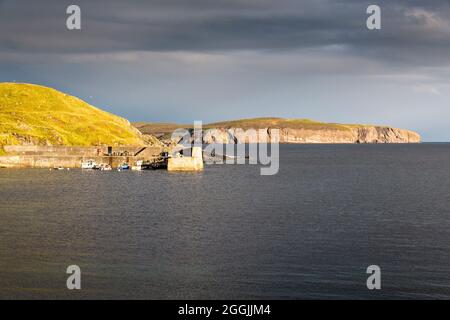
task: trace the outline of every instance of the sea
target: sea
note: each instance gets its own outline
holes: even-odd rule
[[[419,144],[357,145],[280,145],[278,175],[261,176],[259,165],[207,165],[202,173],[171,173],[162,170],[135,172],[108,172],[75,170],[55,171],[40,169],[0,169],[0,299],[310,299],[450,299],[450,144],[425,143]],[[81,290],[68,290],[68,266],[79,266]],[[367,285],[369,266],[378,266],[380,289],[370,290]]]

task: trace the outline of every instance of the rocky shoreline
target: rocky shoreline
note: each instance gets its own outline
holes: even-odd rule
[[[279,143],[417,143],[421,142],[421,138],[419,134],[410,130],[400,129],[387,126],[371,125],[327,123],[304,119],[262,118],[255,118],[221,122],[203,125],[203,143],[207,144],[214,143],[260,143],[268,140],[270,141],[275,129],[279,129]],[[173,133],[178,129],[186,129],[193,132],[192,126],[169,123],[149,123],[142,122],[132,124],[143,133],[155,136],[162,140],[170,140]]]
[[[346,143],[420,143],[421,140],[420,135],[412,131],[394,128],[377,126],[371,127],[362,127],[348,128],[348,130],[324,129],[319,130],[311,129],[299,129],[283,128],[279,129],[279,142],[282,143]],[[204,132],[203,141],[205,144],[214,143],[258,143],[271,140],[274,128],[265,128],[257,130],[244,130],[233,128],[227,128],[209,129]]]

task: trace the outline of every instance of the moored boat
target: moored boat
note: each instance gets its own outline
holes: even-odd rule
[[[81,167],[82,169],[95,170],[99,170],[100,168],[100,166],[93,160],[86,160],[88,161],[82,162]]]
[[[130,165],[127,163],[122,163],[120,166],[119,164],[118,171],[122,171],[129,170],[131,169]]]
[[[100,170],[103,171],[111,171],[112,169],[112,167],[108,164],[101,164],[100,166]]]

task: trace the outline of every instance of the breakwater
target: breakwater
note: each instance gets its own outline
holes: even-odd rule
[[[15,168],[52,168],[56,167],[75,168],[80,168],[82,161],[93,160],[97,163],[102,163],[111,165],[112,167],[116,167],[125,162],[133,165],[140,160],[151,160],[157,158],[163,150],[159,147],[126,146],[120,147],[77,147],[55,146],[3,146],[7,154],[0,157],[0,167]]]

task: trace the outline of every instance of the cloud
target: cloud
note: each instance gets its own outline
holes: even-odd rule
[[[96,62],[129,63],[139,60],[145,65],[166,64],[167,60],[176,59],[176,65],[184,59],[193,65],[207,62],[226,65],[238,60],[243,65],[258,65],[263,70],[277,70],[288,74],[300,70],[308,74],[336,74],[394,75],[417,74],[417,69],[450,67],[450,3],[445,0],[400,0],[396,1],[378,0],[382,10],[382,31],[370,31],[365,27],[366,9],[372,2],[367,0],[281,0],[277,1],[263,0],[183,0],[121,1],[117,0],[77,1],[82,10],[82,31],[68,31],[65,26],[66,8],[73,1],[63,0],[43,0],[36,2],[21,0],[0,1],[0,62],[12,64],[55,63],[69,63],[76,64]]]
[[[417,27],[422,28],[429,32],[444,33],[446,34],[450,32],[450,22],[441,17],[438,12],[433,12],[419,8],[413,8],[405,10],[405,15],[408,17],[414,18]]]
[[[83,30],[79,32],[70,32],[65,29],[65,7],[71,2],[46,0],[33,3],[21,0],[7,2],[7,6],[0,13],[0,26],[2,31],[0,35],[1,51],[56,53],[64,54],[121,51],[174,51],[293,50],[339,46],[347,47],[352,55],[365,55],[387,62],[393,59],[417,63],[425,52],[434,58],[421,64],[433,63],[440,55],[437,50],[450,50],[450,38],[447,32],[448,24],[444,17],[450,16],[450,10],[446,1],[428,1],[418,8],[419,1],[379,1],[383,11],[383,29],[378,32],[368,31],[365,27],[366,11],[369,1],[356,1],[306,0],[302,1],[284,0],[275,1],[255,0],[208,1],[204,0],[178,1],[93,1],[78,0],[83,16]],[[439,62],[448,62],[446,58],[440,57]]]
[[[74,2],[70,0],[0,0],[0,81],[16,80],[50,85],[87,99],[92,103],[135,120],[189,121],[194,118],[212,121],[245,116],[270,116],[309,117],[327,121],[383,123],[413,128],[424,125],[422,119],[446,112],[442,106],[448,102],[450,77],[450,34],[449,30],[450,2],[446,0],[378,0],[382,13],[382,30],[373,32],[366,28],[366,8],[374,1],[366,0],[149,0],[76,0],[82,11],[82,31],[68,31],[65,26],[66,7]],[[450,139],[450,130],[442,125],[440,132],[447,132]]]
[[[436,95],[440,95],[440,91],[439,90],[436,86],[428,84],[419,84],[421,85],[417,85],[413,88],[415,92],[423,94]]]

